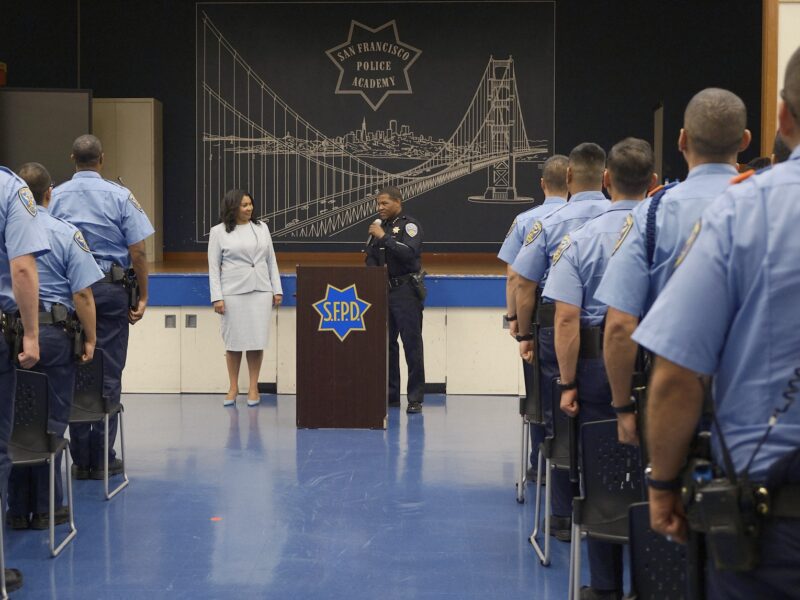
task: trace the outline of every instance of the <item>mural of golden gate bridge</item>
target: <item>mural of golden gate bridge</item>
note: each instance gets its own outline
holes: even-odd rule
[[[196,242],[207,241],[208,230],[218,222],[220,200],[227,189],[238,187],[253,192],[259,217],[268,221],[274,239],[281,241],[308,241],[331,240],[347,229],[375,218],[375,192],[385,185],[400,187],[406,201],[474,173],[486,170],[486,187],[464,201],[503,204],[529,202],[533,199],[519,195],[516,188],[516,165],[521,162],[543,162],[548,153],[549,140],[529,140],[517,90],[513,58],[490,58],[459,124],[448,139],[435,141],[421,137],[429,156],[411,168],[391,173],[364,160],[370,152],[354,152],[354,138],[327,136],[301,117],[267,85],[208,18],[202,13],[200,69],[198,117],[202,156],[198,156]],[[420,158],[419,143],[407,158]]]

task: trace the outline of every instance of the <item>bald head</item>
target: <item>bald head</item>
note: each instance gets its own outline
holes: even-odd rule
[[[606,158],[606,154],[602,147],[594,143],[587,142],[578,145],[570,152],[568,165],[569,173],[568,182],[572,192],[587,190],[601,190]]]
[[[100,140],[96,137],[90,134],[80,135],[73,143],[72,150],[72,158],[78,168],[95,168],[99,166],[102,160],[102,156],[103,152]]]
[[[18,172],[19,177],[23,179],[32,193],[37,204],[42,205],[51,186],[52,182],[50,174],[44,166],[39,163],[33,162],[29,162],[21,166]]]
[[[746,127],[746,108],[744,103],[738,96],[727,90],[716,88],[707,88],[696,94],[687,105],[684,116],[684,127],[687,137],[687,144],[690,150],[706,161],[721,162],[729,162],[739,153]]]
[[[568,157],[561,155],[553,155],[545,161],[542,171],[542,182],[544,191],[547,196],[555,196],[566,197],[567,193],[566,173],[569,161]]]

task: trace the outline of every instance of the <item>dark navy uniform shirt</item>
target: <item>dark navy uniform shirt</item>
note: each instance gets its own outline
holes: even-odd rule
[[[420,261],[423,238],[423,232],[420,222],[413,217],[402,212],[399,215],[382,223],[385,234],[383,238],[372,241],[367,250],[366,261],[367,266],[387,266],[389,277],[393,278],[420,271]]]

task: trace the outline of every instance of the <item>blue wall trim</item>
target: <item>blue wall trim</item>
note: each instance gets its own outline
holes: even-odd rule
[[[427,276],[426,281],[428,296],[426,302],[426,307],[505,307],[505,286],[506,278],[502,276],[473,276],[440,275],[442,276]],[[208,278],[206,274],[164,274],[151,274],[149,278],[150,288],[149,306],[209,306],[210,296]],[[296,275],[282,275],[281,279],[284,292],[284,305],[295,306]]]

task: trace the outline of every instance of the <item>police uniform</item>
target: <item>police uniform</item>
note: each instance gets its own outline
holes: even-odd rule
[[[580,307],[581,349],[576,369],[579,410],[577,417],[579,427],[582,423],[616,418],[611,405],[611,393],[603,361],[600,329],[607,309],[605,305],[595,299],[595,292],[632,210],[641,203],[634,200],[621,200],[612,203],[606,211],[564,237],[556,252],[543,294],[543,298]],[[622,549],[620,545],[589,538],[588,547],[592,588],[596,590],[622,590]],[[592,448],[583,448],[581,452],[593,452]],[[591,348],[586,341],[597,341]],[[554,489],[554,501],[560,490]],[[562,498],[560,502],[572,499]]]
[[[579,192],[572,196],[569,202],[542,219],[534,222],[518,255],[512,265],[513,270],[530,281],[538,282],[540,289],[544,287],[552,259],[565,235],[584,224],[588,220],[604,212],[611,205],[601,191]],[[547,426],[551,428],[552,418],[549,407],[552,401],[552,382],[560,376],[554,345],[554,334],[551,311],[549,320],[540,319],[537,361],[540,369],[540,394]],[[564,518],[570,516],[572,512],[573,487],[569,480],[569,473],[557,470],[552,473],[551,480],[553,498],[552,509],[553,516]],[[536,312],[541,316],[547,308],[552,309],[552,303],[542,302],[551,306],[543,308],[540,304]]]
[[[26,255],[39,256],[48,252],[50,248],[46,233],[39,218],[36,204],[32,194],[23,180],[4,167],[0,167],[0,309],[6,314],[14,314],[18,309],[13,295],[10,265],[10,260]],[[13,423],[16,375],[11,349],[4,336],[0,335],[0,494],[5,494],[11,467],[11,462],[8,452],[8,447]]]
[[[521,213],[514,219],[498,254],[498,258],[507,264],[512,265],[522,247],[535,221],[543,218],[566,203],[566,199],[556,196],[548,196],[542,204],[529,209]],[[544,432],[541,426],[530,426],[531,449],[530,458],[531,465],[536,466],[539,445],[544,441]],[[523,360],[522,365],[526,391],[526,396],[530,397],[532,392],[529,387],[534,380],[533,365]]]
[[[602,281],[596,292],[597,299],[604,304],[639,318],[645,314],[672,274],[675,261],[694,225],[710,202],[724,191],[737,174],[735,167],[729,164],[711,163],[697,166],[691,170],[685,181],[665,191],[655,211],[655,219],[650,228],[655,236],[651,242],[652,258],[648,256],[648,217],[651,213],[652,198],[648,198],[632,211],[633,222],[609,264]]]
[[[102,178],[99,173],[90,170],[76,172],[72,178],[54,189],[49,213],[75,225],[82,233],[98,265],[107,277],[92,286],[97,311],[97,347],[102,349],[104,354],[104,370],[103,393],[113,402],[119,402],[121,391],[121,376],[126,360],[129,330],[128,311],[128,295],[122,284],[109,281],[112,264],[130,269],[131,263],[128,247],[145,239],[154,233],[154,229],[133,195],[127,188]],[[79,468],[102,469],[103,428],[101,422],[92,425],[84,424],[70,426],[71,448],[73,459]],[[113,449],[118,420],[115,415],[109,425],[109,465],[116,455]]]
[[[793,151],[788,161],[733,186],[709,205],[676,262],[680,265],[633,336],[638,343],[668,360],[689,370],[714,376],[714,401],[717,418],[737,471],[743,471],[765,431],[773,410],[786,404],[786,390],[797,389],[800,363],[800,314],[797,304],[800,293],[800,240],[795,229],[800,221],[800,146]],[[707,574],[710,598],[795,597],[800,586],[800,519],[774,517],[765,521],[760,538],[760,564],[750,572],[722,572],[710,568]],[[769,483],[772,495],[782,486],[800,484],[800,406],[794,404],[779,419],[752,462],[749,472],[750,481]],[[712,437],[716,463],[722,464],[716,427]]]
[[[425,376],[422,331],[423,302],[417,295],[411,275],[420,271],[421,265],[420,261],[423,238],[423,230],[418,220],[404,213],[381,224],[386,234],[381,238],[372,241],[367,250],[365,263],[369,266],[387,266],[389,281],[389,387],[388,402],[397,405],[400,400],[400,378],[398,333],[402,340],[408,371],[407,396],[409,404],[424,401]]]
[[[47,233],[51,252],[38,257],[40,326],[39,333],[40,359],[33,369],[48,375],[49,403],[48,432],[57,436],[62,437],[68,424],[75,384],[76,367],[73,338],[67,330],[67,322],[51,322],[56,315],[52,311],[53,305],[59,304],[67,308],[69,320],[75,312],[73,294],[92,285],[103,276],[79,230],[65,221],[52,217],[44,207],[38,206],[38,216]],[[9,487],[9,513],[11,517],[27,517],[29,513],[47,513],[49,509],[49,468],[45,466],[32,467],[17,467],[12,470]],[[60,507],[62,499],[62,478],[58,474],[55,481],[56,491],[56,507]],[[56,473],[60,473],[61,454],[57,454]]]

